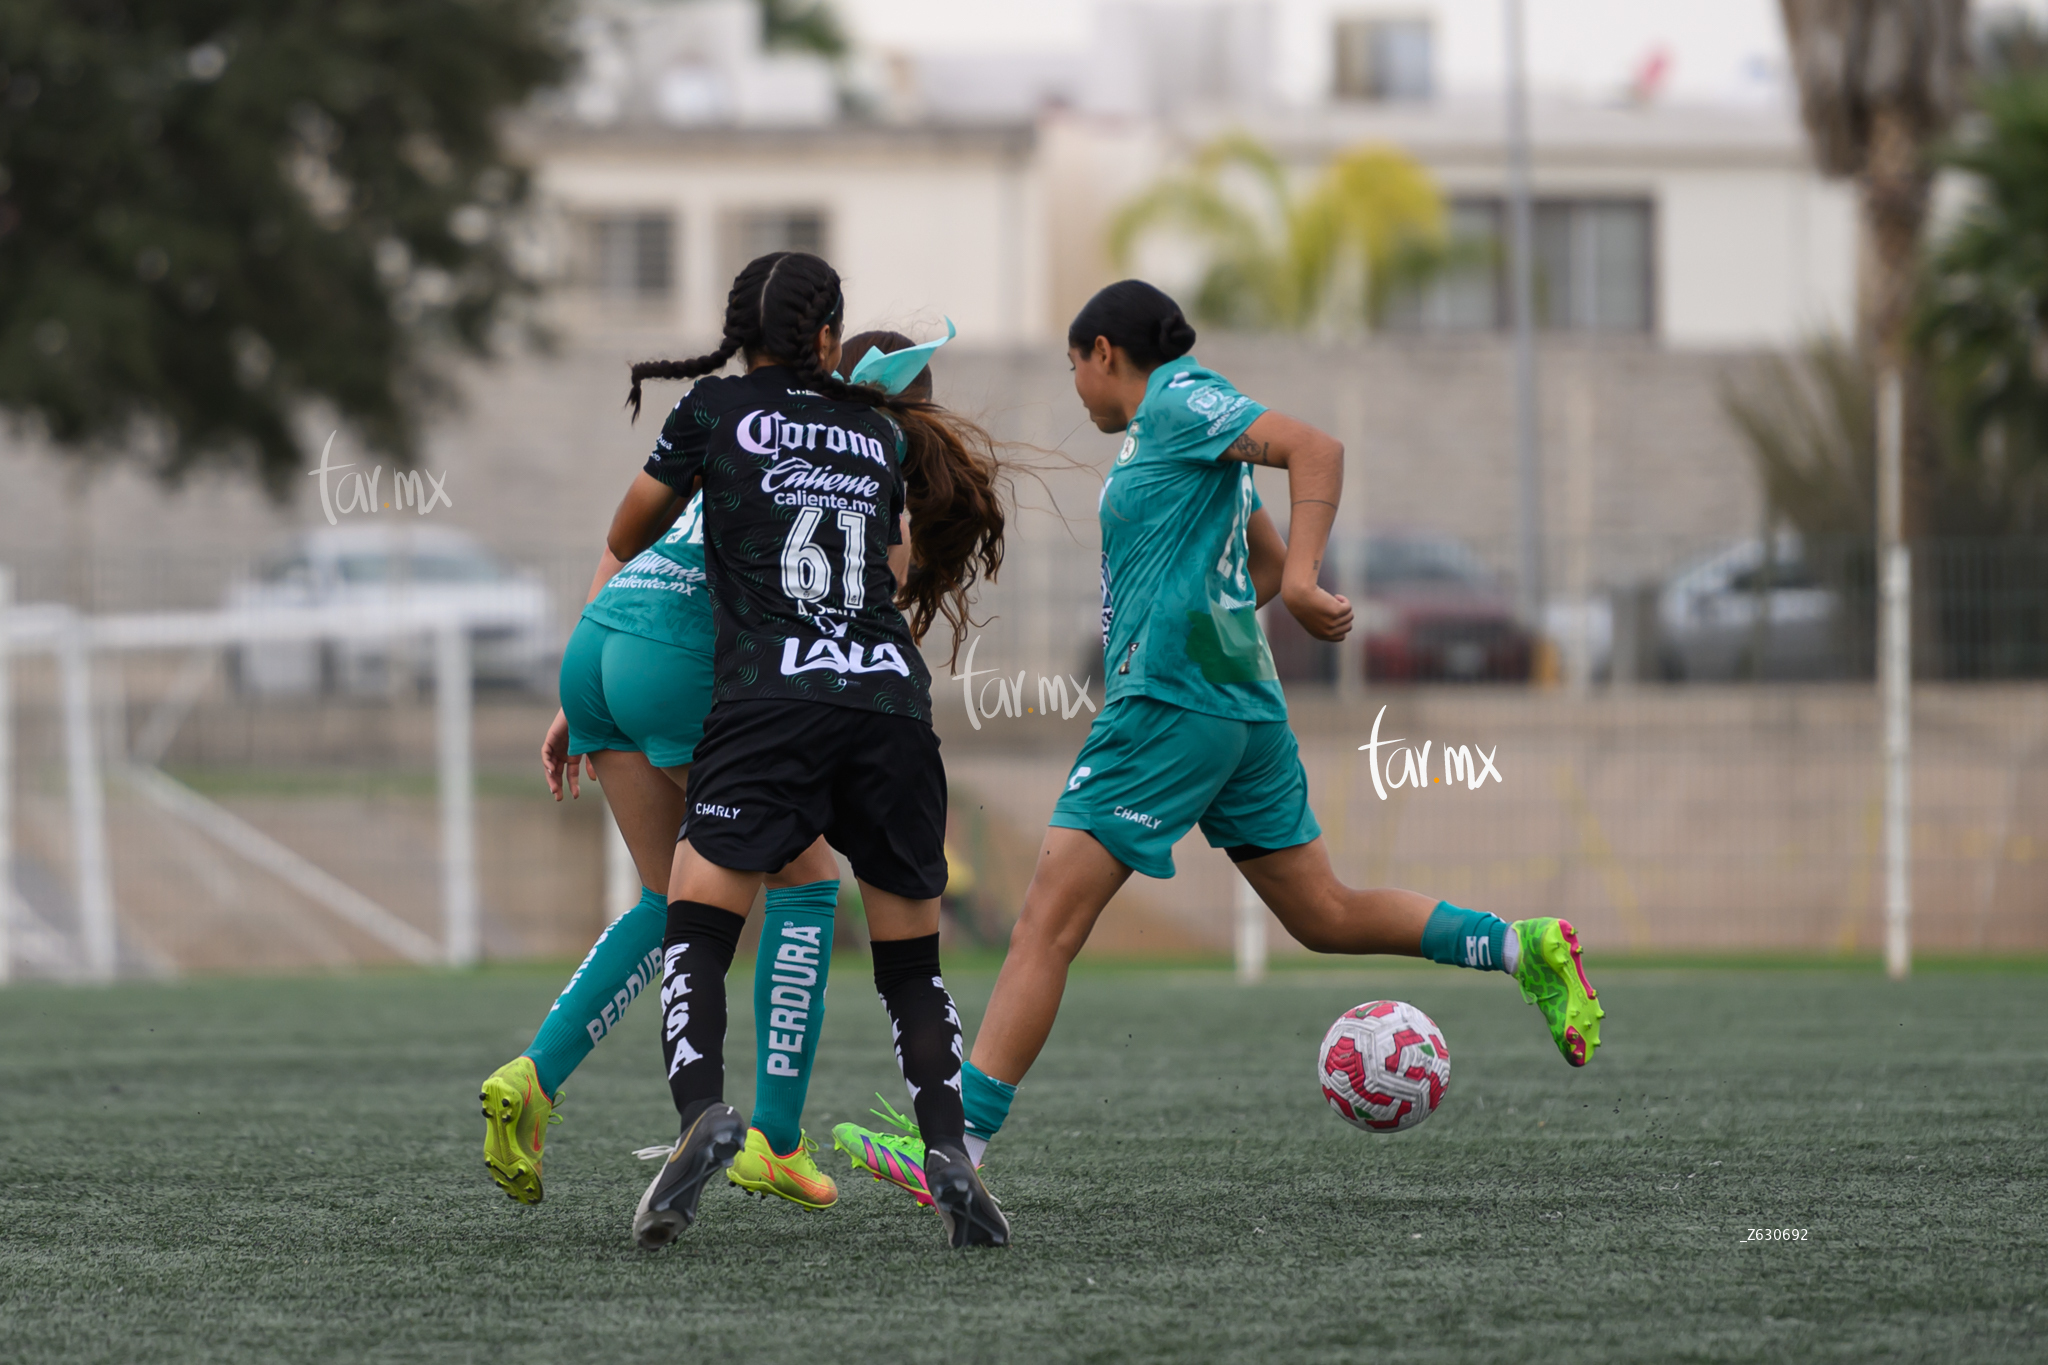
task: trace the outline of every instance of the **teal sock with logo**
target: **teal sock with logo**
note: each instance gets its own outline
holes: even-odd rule
[[[1491,914],[1456,907],[1448,902],[1439,902],[1425,925],[1421,942],[1421,955],[1434,962],[1483,970],[1508,971],[1506,943],[1510,930],[1507,922]]]
[[[966,1143],[970,1157],[978,1165],[988,1143],[1001,1129],[1016,1094],[1016,1086],[989,1076],[968,1061],[962,1072]]]
[[[794,1151],[802,1136],[801,1120],[824,1014],[839,882],[832,880],[768,891],[756,965],[754,1001],[757,1065],[752,1126],[759,1129],[777,1154]]]
[[[604,930],[557,999],[524,1054],[532,1060],[542,1087],[551,1097],[601,1039],[619,1023],[627,1007],[642,989],[661,980],[661,947],[669,911],[663,894],[644,888],[638,903]]]

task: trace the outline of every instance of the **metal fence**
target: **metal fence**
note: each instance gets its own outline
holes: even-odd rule
[[[128,973],[332,968],[446,953],[451,900],[474,906],[474,951],[487,959],[577,954],[605,921],[612,835],[598,793],[559,807],[545,797],[535,758],[552,703],[552,667],[587,586],[593,551],[528,558],[495,590],[503,618],[459,630],[474,708],[463,722],[436,684],[449,635],[421,627],[144,640],[166,611],[270,610],[266,561],[225,554],[152,564],[99,556],[88,587],[96,618],[129,617],[122,648],[90,649],[82,709],[62,651],[13,651],[5,825],[12,842],[11,964],[26,974],[81,974],[101,959]],[[1294,656],[1289,697],[1315,804],[1340,873],[1356,884],[1404,884],[1509,914],[1569,913],[1603,946],[1640,950],[1870,951],[1878,944],[1880,733],[1870,666],[1869,552],[1821,545],[1790,556],[1758,543],[1672,549],[1672,572],[1649,584],[1594,585],[1532,632],[1525,682],[1489,681],[1452,660],[1458,636],[1439,632],[1437,665],[1392,679],[1363,650],[1350,677],[1327,646]],[[1913,837],[1916,942],[1960,952],[2048,950],[2048,795],[2038,762],[2048,744],[2048,547],[2039,541],[1918,546]],[[1094,530],[1037,525],[1020,535],[957,660],[939,636],[926,645],[954,795],[952,843],[975,880],[961,899],[965,931],[998,941],[1019,901],[1045,821],[1102,694]],[[1180,847],[1174,883],[1135,881],[1103,923],[1098,951],[1228,952],[1242,880],[1195,835]],[[89,729],[103,808],[104,852],[81,848],[76,737]],[[1489,752],[1499,775],[1477,787],[1443,783],[1445,748]],[[64,596],[78,581],[42,567],[22,578],[21,600]],[[449,776],[451,725],[467,737],[467,779]],[[454,784],[468,794],[468,835],[449,816]],[[358,599],[353,611],[388,615],[391,599]],[[110,905],[112,930],[95,929],[94,902]],[[80,869],[105,867],[103,893]],[[1283,657],[1285,620],[1269,627]]]

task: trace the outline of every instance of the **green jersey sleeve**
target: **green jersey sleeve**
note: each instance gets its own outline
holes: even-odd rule
[[[1213,465],[1265,410],[1264,406],[1237,391],[1227,378],[1196,363],[1170,363],[1154,372],[1142,410],[1145,420],[1144,438],[1166,458]]]

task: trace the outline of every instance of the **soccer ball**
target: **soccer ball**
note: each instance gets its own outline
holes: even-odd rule
[[[1341,1014],[1326,1033],[1319,1052],[1318,1080],[1326,1100],[1347,1122],[1370,1131],[1393,1132],[1416,1127],[1434,1113],[1447,1089],[1450,1073],[1449,1054],[1440,1029],[1425,1013],[1403,1001],[1372,1001]]]

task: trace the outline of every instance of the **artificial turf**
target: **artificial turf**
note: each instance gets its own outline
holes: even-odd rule
[[[1446,968],[1286,972],[1246,989],[1219,971],[1078,972],[1053,1043],[1023,1089],[986,1172],[1016,1226],[1009,1250],[949,1253],[934,1217],[822,1153],[843,1186],[840,1206],[815,1214],[715,1187],[682,1242],[650,1256],[629,1245],[629,1214],[651,1170],[629,1154],[674,1132],[647,1005],[576,1074],[547,1155],[545,1204],[515,1207],[489,1184],[481,1163],[476,1083],[524,1043],[562,973],[530,971],[1,991],[0,1358],[41,1361],[1033,1361],[2043,1360],[2048,1348],[2048,974],[1931,972],[1897,986],[1870,972],[1608,969],[1594,966],[1610,1012],[1607,1044],[1583,1073],[1567,1068],[1505,980]],[[1454,1055],[1450,1095],[1428,1124],[1393,1137],[1354,1132],[1326,1109],[1313,1078],[1314,1044],[1340,1009],[1382,995],[1412,1000],[1442,1024]],[[873,1090],[904,1099],[862,959],[841,956],[808,1119],[814,1134],[865,1109]],[[750,1088],[751,1032],[735,1009],[731,1095]],[[992,979],[957,971],[951,983],[972,1026]],[[1749,1241],[1751,1228],[1803,1230],[1803,1241]]]

